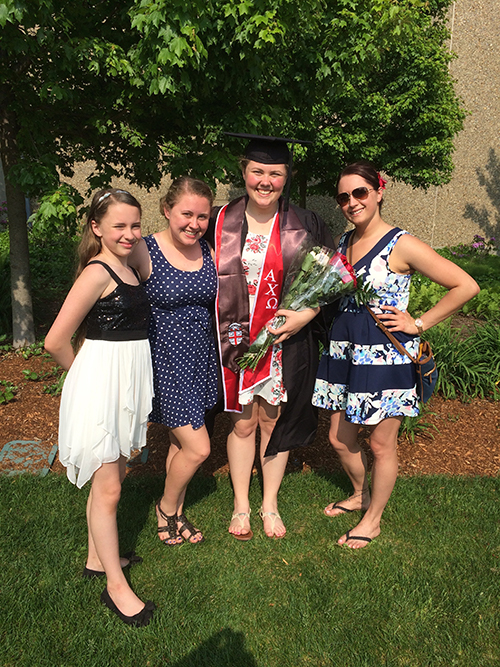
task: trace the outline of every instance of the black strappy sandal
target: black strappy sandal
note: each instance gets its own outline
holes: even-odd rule
[[[177,522],[181,523],[180,529],[178,526],[178,531],[182,538],[187,542],[191,544],[197,544],[201,543],[206,540],[200,530],[196,529],[187,519],[183,512],[177,516]],[[198,534],[201,535],[201,539],[195,541],[191,541],[191,538]],[[185,538],[182,531],[189,531],[189,537]]]
[[[169,536],[165,539],[160,538],[165,546],[173,547],[182,544],[184,538],[180,534],[177,527],[177,515],[166,515],[161,508],[160,502],[161,503],[162,497],[156,502],[156,509],[161,518],[167,522],[167,526],[161,526],[157,528],[157,532],[160,536],[161,533],[168,533]],[[169,544],[168,540],[176,540],[175,542]],[[181,541],[176,541],[179,537]]]

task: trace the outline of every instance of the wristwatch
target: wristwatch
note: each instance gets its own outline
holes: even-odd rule
[[[418,318],[414,320],[414,323],[418,331],[419,335],[423,334],[423,327],[424,323],[423,323],[422,319]]]

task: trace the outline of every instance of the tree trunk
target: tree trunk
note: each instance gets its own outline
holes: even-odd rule
[[[10,170],[19,161],[14,124],[5,112],[0,119],[0,158],[2,162],[5,179],[10,241],[10,264],[13,328],[13,347],[18,348],[30,345],[35,342],[35,337],[30,278],[28,234],[26,221],[25,198],[21,188],[10,181]]]

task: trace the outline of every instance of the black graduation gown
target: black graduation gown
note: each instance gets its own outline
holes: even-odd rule
[[[327,341],[327,333],[322,312],[317,317],[296,334],[283,343],[283,381],[287,394],[287,401],[283,403],[281,413],[273,432],[264,456],[269,456],[310,444],[315,436],[318,422],[317,409],[311,402],[319,359],[319,340]],[[290,205],[306,231],[311,235],[315,243],[334,249],[334,241],[328,228],[322,219],[312,211]],[[220,381],[219,390],[220,397],[215,407],[206,415],[206,425],[210,435],[213,433],[215,415],[223,410],[223,401]],[[215,223],[220,207],[214,209],[205,238],[213,247]],[[242,248],[247,232],[247,225],[242,221]],[[280,210],[280,219],[284,219]],[[283,203],[280,199],[280,209]]]

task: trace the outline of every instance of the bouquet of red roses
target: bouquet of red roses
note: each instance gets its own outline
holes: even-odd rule
[[[301,253],[298,260],[292,266],[287,276],[283,290],[284,296],[280,304],[281,309],[299,311],[309,308],[316,308],[330,303],[342,296],[356,292],[357,282],[354,270],[347,260],[344,255],[323,246],[314,246],[305,253]],[[270,333],[267,327],[263,327],[247,351],[237,362],[240,368],[254,370],[262,357],[278,337]],[[272,322],[272,328],[278,328],[283,325],[286,319],[284,316],[276,316]]]

